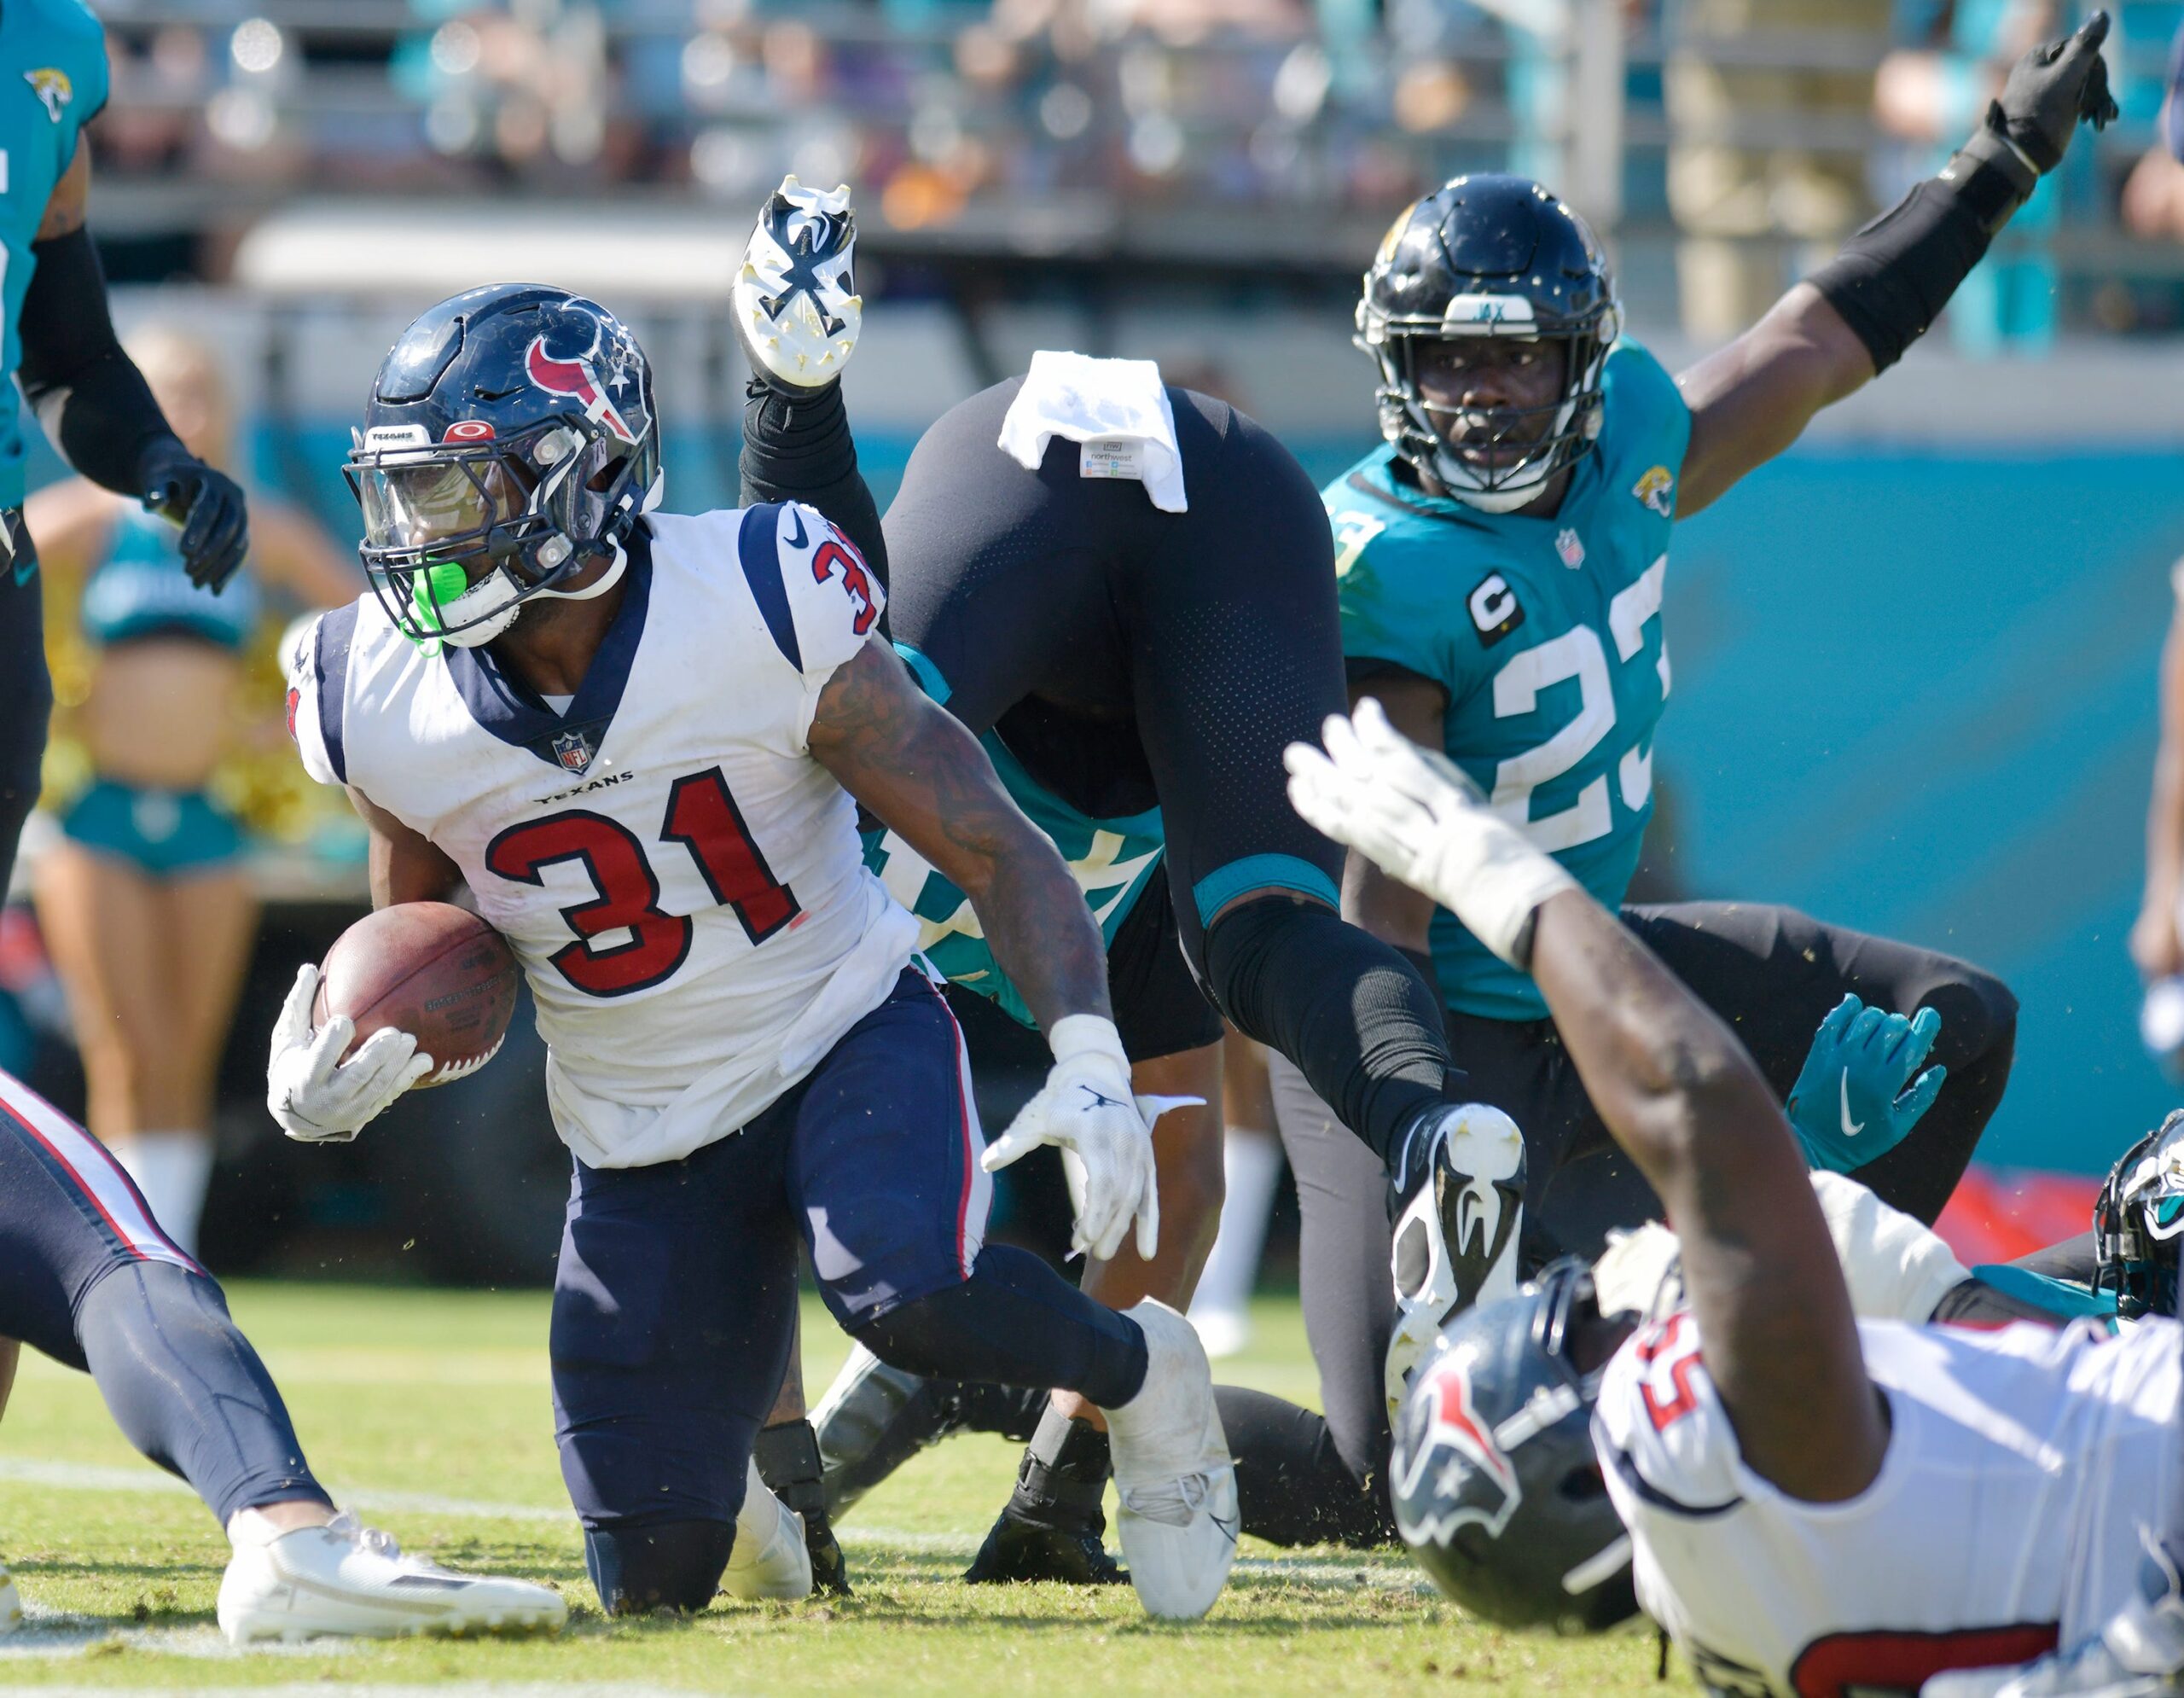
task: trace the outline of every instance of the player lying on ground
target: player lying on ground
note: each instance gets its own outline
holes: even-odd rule
[[[1542,1433],[1590,1419],[1606,1492],[1629,1537],[1638,1602],[1670,1633],[1714,1689],[1805,1698],[1912,1690],[1939,1671],[2015,1662],[2087,1637],[2126,1606],[2176,1636],[2175,1569],[2164,1560],[2152,1605],[2137,1596],[2142,1535],[2184,1532],[2184,1330],[2161,1318],[2112,1339],[2098,1325],[1978,1331],[1858,1320],[1804,1159],[1767,1082],[1734,1035],[1622,923],[1493,810],[1455,765],[1409,743],[1370,702],[1288,756],[1299,811],[1399,879],[1447,905],[1499,958],[1537,983],[1607,1127],[1658,1191],[1681,1237],[1682,1301],[1653,1320],[1601,1313],[1583,1267],[1557,1263],[1532,1291],[1459,1318],[1407,1407],[1395,1487],[1413,1543],[1453,1551],[1459,1568],[1501,1545],[1525,1497],[1524,1455]],[[1508,1542],[1535,1615],[1600,1622],[1623,1554],[1612,1544],[1574,1561],[1539,1538]]]
[[[1963,150],[1745,333],[1674,380],[1623,328],[1611,267],[1580,216],[1533,182],[1506,176],[1461,177],[1400,214],[1363,279],[1356,340],[1376,366],[1383,445],[1322,491],[1336,535],[1343,639],[1352,691],[1380,698],[1398,730],[1462,765],[1500,810],[1609,907],[1623,906],[1653,806],[1654,743],[1670,683],[1664,593],[1672,529],[1789,446],[1817,414],[1884,373],[1926,328],[2042,173],[2057,167],[2082,116],[2098,125],[2112,112],[2099,49],[2108,26],[2102,16],[2025,56]],[[1398,1374],[1451,1311],[1498,1280],[1557,1254],[1596,1255],[1606,1229],[1645,1219],[1658,1206],[1641,1172],[1608,1137],[1536,990],[1425,896],[1354,864],[1344,913],[1416,960],[1434,980],[1465,1093],[1508,1114],[1525,1153],[1483,1143],[1461,1179],[1490,1184],[1483,1236],[1450,1238],[1443,1280],[1392,1304],[1385,1276],[1391,1237],[1375,1166],[1290,1070],[1276,1067],[1277,1108],[1303,1209],[1301,1288],[1327,1420],[1229,1421],[1233,1450],[1304,1485],[1333,1532],[1387,1525],[1379,1494],[1358,1488],[1382,1473],[1389,1437],[1382,1382],[1393,1343]],[[1934,1054],[1947,1082],[1914,1135],[1839,1100],[1822,1121],[1800,1121],[1815,1162],[1847,1170],[1921,1220],[1938,1215],[2004,1091],[2013,1053],[2015,999],[1993,975],[1937,951],[1861,934],[1763,903],[1672,903],[1621,909],[1648,947],[1735,1031],[1780,1099],[1798,1083],[1815,1026],[1848,992],[1875,1008],[1944,1016]]]
[[[1965,1269],[1935,1233],[1846,1175],[1821,1166],[1811,1173],[1861,1316],[1991,1326],[2025,1318],[2058,1325],[2074,1318],[2115,1317],[2117,1297],[2098,1276],[2089,1234],[2011,1265]],[[1371,1548],[1396,1541],[1399,1506],[1386,1496],[1390,1469],[1376,1464],[1363,1494],[1331,1490],[1343,1463],[1320,1416],[1259,1391],[1218,1385],[1215,1388],[1225,1428],[1258,1441],[1234,1446],[1240,1515],[1245,1529],[1278,1545],[1295,1546],[1331,1542]],[[1922,1067],[1941,1023],[1929,1009],[1914,1019],[1864,1008],[1849,996],[1820,1025],[1786,1114],[1809,1161],[1817,1138],[1828,1133],[1844,1099],[1875,1129],[1908,1129],[1935,1099],[1941,1069]],[[1676,1249],[1675,1236],[1657,1221],[1613,1231],[1593,1271],[1603,1300],[1639,1291],[1641,1311]],[[1461,1187],[1436,1186],[1432,1209],[1405,1224],[1397,1278],[1428,1287],[1446,1274],[1449,1240],[1474,1202]],[[1513,1522],[1507,1537],[1520,1543],[1546,1534],[1545,1551],[1561,1550],[1597,1531],[1606,1512],[1590,1501],[1547,1492],[1535,1500],[1548,1525]],[[1498,1109],[1478,1104],[1461,1111],[1465,1125],[1490,1127],[1503,1119]],[[1560,1462],[1536,1449],[1526,1455],[1526,1468],[1558,1479]],[[1391,1372],[1385,1384],[1391,1416],[1403,1399],[1406,1379]],[[1581,1433],[1567,1447],[1589,1468],[1590,1451]],[[1558,1515],[1573,1519],[1575,1534],[1554,1523]],[[2123,1164],[2135,1166],[2144,1145]]]
[[[1234,1557],[1234,1490],[1202,1352],[1181,1315],[1154,1301],[1118,1314],[1084,1297],[1025,1253],[983,1243],[991,1172],[1041,1142],[1060,1145],[1073,1181],[1077,1247],[1111,1257],[1135,1224],[1141,1254],[1157,1245],[1153,1143],[1109,1011],[1101,942],[1066,864],[1009,800],[974,741],[925,697],[875,631],[884,596],[855,550],[810,508],[772,503],[692,517],[665,515],[649,366],[626,329],[601,306],[550,288],[504,284],[459,294],[418,318],[385,359],[347,469],[362,502],[374,596],[318,619],[292,656],[291,718],[308,770],[346,788],[371,829],[375,904],[444,898],[464,885],[519,957],[537,999],[555,1124],[575,1161],[551,1323],[556,1433],[597,1590],[609,1611],[705,1607],[730,1556],[755,1437],[778,1392],[794,1337],[799,1234],[834,1317],[874,1355],[911,1371],[1077,1391],[1108,1414],[1132,1576],[1148,1612],[1190,1618],[1211,1607]],[[956,1024],[913,953],[917,925],[861,863],[858,802],[962,887],[1054,1047],[1048,1084],[992,1149],[982,1143]],[[316,970],[305,968],[270,1067],[270,1107],[292,1137],[348,1138],[431,1065],[406,1032],[378,1032],[336,1068],[349,1033],[306,1030]]]
[[[11,91],[0,125],[8,214],[0,235],[0,315],[4,315],[4,362],[53,444],[76,472],[182,526],[177,545],[191,583],[216,592],[243,560],[247,543],[244,496],[234,481],[195,457],[177,439],[138,369],[117,341],[97,253],[86,224],[91,149],[80,133],[105,105],[110,73],[101,23],[82,0],[18,0],[0,51],[0,80]],[[20,831],[39,794],[41,759],[53,700],[44,651],[38,555],[22,519],[26,445],[16,383],[0,382],[0,893],[6,891]]]
[[[0,1072],[0,1409],[6,1404],[22,1343],[92,1376],[117,1424],[143,1456],[191,1484],[226,1531],[235,1548],[218,1596],[218,1621],[230,1641],[559,1628],[566,1613],[552,1590],[510,1578],[457,1575],[400,1552],[391,1538],[336,1509],[310,1470],[282,1401],[258,1354],[230,1319],[218,1284],[162,1233],[134,1184],[101,1144],[19,1081]],[[22,1616],[13,1585],[0,1567],[0,1632],[19,1626]]]
[[[1164,1234],[1159,1258],[1095,1259],[1083,1288],[1107,1304],[1187,1300],[1217,1225],[1222,1189],[1219,1015],[1291,1057],[1379,1155],[1432,1136],[1449,1100],[1439,1011],[1425,980],[1397,953],[1338,916],[1339,852],[1298,821],[1281,795],[1279,751],[1344,701],[1329,533],[1308,477],[1274,437],[1219,399],[1162,384],[1149,363],[1040,357],[1031,378],[1001,383],[948,410],[917,445],[882,530],[860,475],[836,375],[857,333],[847,190],[816,196],[790,182],[770,202],[753,236],[735,306],[755,369],[742,459],[746,499],[807,499],[845,528],[889,584],[892,636],[928,695],[983,741],[1018,803],[1061,846],[1102,924],[1118,1026],[1138,1090],[1205,1097],[1205,1109],[1165,1122],[1159,1133]],[[1036,1425],[1014,1493],[970,1572],[978,1579],[1118,1579],[1100,1542],[1107,1441],[1078,1399],[1028,1412],[1018,1403],[1000,1417]],[[862,1489],[960,1416],[963,1391],[914,1382],[858,1357],[824,1404],[835,1501]],[[960,882],[901,834],[875,834],[869,864],[924,923],[923,945],[950,979],[1025,1017],[1037,1000],[979,926]]]

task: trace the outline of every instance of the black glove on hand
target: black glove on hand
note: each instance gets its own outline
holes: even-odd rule
[[[2086,119],[2100,131],[2120,114],[2110,91],[2106,67],[2100,50],[2111,28],[2109,14],[2097,10],[2073,35],[2033,48],[2013,66],[2000,99],[1989,103],[1984,127],[2006,139],[2043,176],[2059,165],[2078,121]]]
[[[144,453],[139,474],[145,507],[182,526],[179,549],[191,584],[218,593],[241,564],[248,547],[247,521],[243,491],[233,480],[189,454],[178,440],[170,438],[154,443]]]

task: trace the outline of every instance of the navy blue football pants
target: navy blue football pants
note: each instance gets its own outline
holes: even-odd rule
[[[1079,1391],[1102,1407],[1128,1402],[1144,1381],[1147,1347],[1136,1323],[1086,1298],[1032,1256],[982,1242],[990,1189],[960,1032],[937,990],[920,972],[906,968],[888,999],[852,1028],[811,1073],[749,1125],[679,1160],[614,1170],[576,1163],[554,1299],[551,1333],[555,1404],[564,1478],[587,1535],[588,1564],[608,1611],[704,1608],[728,1558],[753,1442],[781,1387],[795,1335],[799,1242],[809,1250],[822,1298],[836,1321],[885,1361],[922,1374]]]
[[[10,1076],[0,1072],[0,1333],[93,1376],[119,1427],[142,1454],[192,1485],[223,1524],[239,1509],[290,1500],[329,1501],[310,1472],[279,1394],[254,1350],[232,1323],[218,1285],[161,1232],[131,1181],[95,1139]]]

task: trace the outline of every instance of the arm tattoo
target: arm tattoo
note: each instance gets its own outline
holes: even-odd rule
[[[959,722],[923,695],[899,660],[882,646],[870,644],[836,672],[824,689],[808,738],[811,753],[849,792],[970,897],[996,960],[1016,986],[1043,1029],[1070,1012],[1109,1013],[1104,947],[1081,890],[1052,843],[1016,808],[979,744]]]

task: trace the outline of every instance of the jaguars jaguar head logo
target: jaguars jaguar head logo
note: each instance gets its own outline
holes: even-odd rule
[[[50,120],[56,124],[61,121],[65,109],[73,101],[73,81],[66,72],[55,67],[45,67],[25,72],[25,79],[46,110]]]

